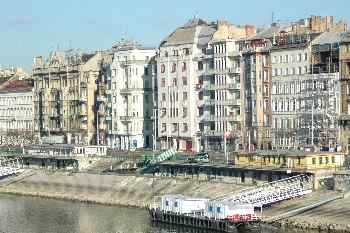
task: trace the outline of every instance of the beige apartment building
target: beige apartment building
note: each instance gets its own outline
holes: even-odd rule
[[[241,138],[242,121],[241,96],[240,59],[238,40],[246,37],[255,33],[255,29],[249,26],[243,27],[237,27],[225,21],[220,21],[211,23],[195,18],[178,28],[161,42],[157,58],[158,102],[158,133],[162,149],[173,147],[180,150],[197,151],[204,149],[209,150],[218,150],[223,149],[223,137],[226,131],[232,135],[232,141],[227,144],[234,146]]]
[[[97,52],[88,54],[75,50],[67,51],[55,51],[49,56],[47,60],[42,56],[36,57],[33,69],[34,89],[34,129],[40,136],[53,137],[53,136],[60,137],[63,142],[81,144],[104,144],[106,139],[106,124],[105,120],[106,116],[106,84],[109,67],[110,56],[108,52]]]

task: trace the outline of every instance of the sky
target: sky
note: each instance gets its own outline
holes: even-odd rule
[[[0,67],[22,67],[30,74],[34,56],[42,55],[46,56],[53,50],[58,49],[79,48],[85,51],[91,51],[109,48],[122,37],[136,40],[144,45],[157,47],[160,41],[170,33],[196,15],[201,18],[211,21],[215,21],[219,19],[225,19],[236,25],[251,24],[259,27],[268,26],[271,22],[272,11],[275,19],[285,23],[313,15],[334,15],[338,19],[350,20],[350,0],[344,0],[220,0],[211,1],[205,0],[174,0],[170,1],[164,0],[59,0],[0,0]]]

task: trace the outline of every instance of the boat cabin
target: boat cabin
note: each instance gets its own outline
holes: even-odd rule
[[[233,202],[225,201],[210,201],[206,203],[205,211],[205,215],[209,218],[220,219],[234,219],[238,220],[241,218],[245,218],[250,215],[250,218],[256,218],[253,205],[247,204],[241,205],[243,204],[234,204]],[[240,219],[243,220],[249,220],[247,219]]]
[[[161,210],[167,212],[171,212],[181,214],[192,214],[200,212],[204,212],[206,202],[208,202],[208,199],[200,198],[192,198],[186,197],[182,195],[163,195],[161,199]]]

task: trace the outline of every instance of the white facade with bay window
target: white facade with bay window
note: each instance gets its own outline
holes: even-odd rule
[[[153,85],[155,74],[155,67],[153,62],[153,58],[156,53],[156,49],[142,47],[135,42],[131,41],[122,41],[112,48],[114,53],[113,61],[110,67],[111,74],[108,83],[107,100],[108,98],[108,115],[107,119],[108,125],[108,132],[107,141],[109,146],[121,150],[125,150],[141,148],[151,148],[153,143],[153,90]]]

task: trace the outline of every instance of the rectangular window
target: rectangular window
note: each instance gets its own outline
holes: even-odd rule
[[[312,164],[315,165],[316,163],[316,158],[312,158]]]
[[[187,77],[183,77],[182,79],[183,83],[183,86],[187,86]]]
[[[333,164],[336,163],[335,158],[335,156],[332,156],[331,160],[332,158],[332,162]]]
[[[329,162],[329,157],[324,158],[326,159],[326,164],[330,163]]]
[[[319,164],[323,164],[323,158],[321,157],[319,157]]]
[[[182,109],[183,117],[187,117],[187,108],[184,108]]]
[[[188,131],[188,124],[187,123],[183,123],[183,131],[186,132]]]
[[[183,92],[183,99],[184,101],[188,99],[187,92]]]
[[[277,58],[275,57],[277,56],[273,56],[272,58],[272,62],[273,64],[276,63]]]

